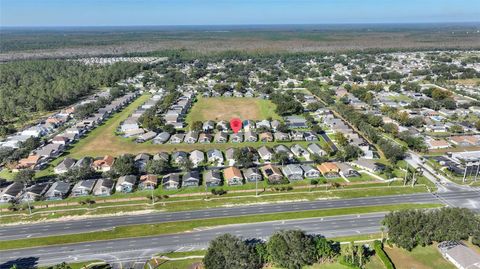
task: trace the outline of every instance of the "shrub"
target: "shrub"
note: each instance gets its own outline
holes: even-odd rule
[[[383,248],[383,244],[381,241],[377,240],[375,240],[373,246],[376,254],[380,259],[383,263],[386,269],[395,269],[395,267],[393,263],[386,253]]]

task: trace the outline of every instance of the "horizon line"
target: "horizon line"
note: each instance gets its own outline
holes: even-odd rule
[[[439,25],[450,24],[454,25],[471,24],[476,24],[480,25],[480,21],[434,21],[430,22],[352,22],[344,23],[340,22],[334,23],[282,23],[260,24],[151,24],[113,25],[6,25],[8,26],[0,25],[0,29],[3,28],[76,28],[74,27],[82,28],[117,27],[210,27],[215,26],[219,27],[232,26],[246,26],[244,27],[253,26],[330,26],[341,25],[345,26],[366,25]]]

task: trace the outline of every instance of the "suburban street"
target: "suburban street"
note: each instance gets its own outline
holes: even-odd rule
[[[144,262],[153,255],[160,253],[203,249],[207,247],[209,241],[220,234],[229,233],[246,238],[260,238],[265,239],[276,231],[284,229],[300,229],[310,233],[320,234],[329,237],[333,237],[380,232],[381,221],[385,213],[368,214],[339,216],[296,220],[275,221],[249,224],[229,225],[215,228],[177,234],[147,237],[92,242],[14,250],[0,252],[0,269],[7,268],[13,264],[21,265],[50,264],[56,264],[64,261],[69,262],[99,260],[105,260],[112,263],[124,263],[138,261]]]
[[[226,207],[207,209],[203,210],[171,212],[154,213],[139,215],[115,216],[63,221],[51,221],[32,224],[6,225],[0,226],[0,241],[57,235],[81,233],[111,229],[118,226],[129,225],[167,222],[221,217],[244,216],[249,215],[299,211],[354,207],[357,206],[366,206],[385,205],[409,203],[442,203],[450,206],[465,207],[475,210],[480,210],[480,190],[471,188],[467,190],[460,189],[453,191],[438,193],[424,193],[389,196],[382,196],[347,199],[336,199],[312,201],[263,204],[246,206]]]

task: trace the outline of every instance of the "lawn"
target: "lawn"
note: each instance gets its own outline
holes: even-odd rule
[[[424,247],[418,246],[409,253],[407,250],[394,247],[392,248],[385,244],[385,250],[395,265],[397,269],[408,269],[412,268],[421,269],[433,269],[437,268],[448,269],[453,269],[456,267],[444,259],[440,253],[435,245]]]
[[[223,225],[246,223],[264,222],[269,221],[295,219],[323,217],[340,215],[357,214],[394,211],[409,208],[427,208],[438,207],[438,204],[400,204],[396,205],[370,206],[346,208],[302,211],[298,212],[285,212],[281,214],[267,214],[244,216],[204,219],[189,221],[183,221],[167,222],[155,224],[147,224],[123,226],[119,226],[112,230],[56,236],[23,239],[7,241],[0,245],[0,250],[52,245],[115,239],[148,236],[186,232],[196,228]]]
[[[276,106],[271,101],[262,99],[254,98],[219,97],[213,98],[202,98],[201,96],[193,106],[186,119],[187,124],[190,124],[195,121],[202,121],[211,120],[215,121],[226,120],[228,121],[233,118],[239,118],[243,120],[249,119],[252,120],[262,120],[270,117],[274,119],[281,119],[275,112]]]

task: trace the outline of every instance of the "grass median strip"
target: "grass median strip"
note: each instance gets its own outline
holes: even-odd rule
[[[341,215],[356,214],[391,211],[409,208],[430,208],[443,206],[440,204],[401,204],[397,205],[388,205],[359,207],[319,210],[313,210],[296,212],[276,213],[234,217],[203,219],[198,220],[169,222],[154,224],[147,224],[124,226],[117,227],[109,231],[101,231],[86,233],[24,239],[6,241],[2,241],[0,245],[0,250],[46,246],[61,244],[67,244],[84,242],[146,236],[151,236],[185,232],[191,231],[196,228],[209,227],[223,225],[249,223],[282,220],[322,217]]]

